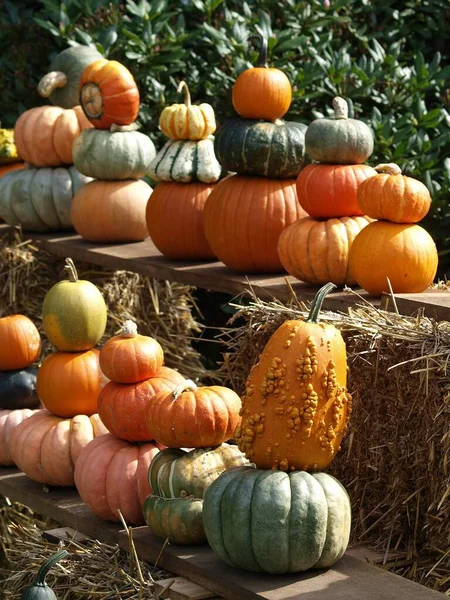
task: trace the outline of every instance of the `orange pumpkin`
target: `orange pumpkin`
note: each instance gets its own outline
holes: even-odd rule
[[[258,272],[283,272],[283,267],[277,253],[278,238],[285,228],[299,218],[307,216],[298,203],[295,188],[295,180],[289,179],[278,180],[261,177],[234,175],[223,180],[217,184],[207,199],[204,210],[204,225],[206,237],[214,253],[226,266],[237,271]]]
[[[39,410],[14,428],[9,441],[9,448],[12,459],[19,469],[29,477],[34,480],[45,484],[59,486],[74,486],[74,467],[83,448],[95,437],[107,433],[97,414],[89,416],[79,414],[71,419],[63,419],[51,414],[45,410]]]
[[[364,181],[358,186],[357,195],[358,204],[361,210],[370,217],[380,220],[384,220],[399,223],[417,223],[425,217],[429,210],[431,202],[431,197],[427,187],[416,179],[402,175],[402,170],[395,164],[381,164],[375,167],[378,174]]]
[[[375,221],[362,230],[355,239],[352,246],[349,259],[350,267],[358,284],[370,294],[374,296],[381,296],[384,292],[389,293],[388,277],[394,293],[420,293],[427,289],[432,283],[436,274],[438,263],[438,256],[436,246],[431,236],[422,227],[412,224],[400,224],[383,221]]]
[[[56,167],[66,164],[73,164],[72,149],[74,140],[80,135],[81,131],[93,127],[84,115],[80,105],[70,109],[65,109],[55,106],[43,106],[30,109],[21,114],[15,125],[14,132],[15,143],[22,160],[37,167]]]
[[[140,97],[136,83],[130,71],[122,64],[113,60],[100,59],[90,64],[83,72],[80,82],[80,103],[87,118],[97,129],[109,129],[113,124],[120,125],[129,125],[135,121],[139,112]]]
[[[174,370],[166,367],[161,367],[154,377],[135,384],[125,384],[110,382],[104,387],[98,398],[98,411],[101,419],[109,431],[118,438],[129,441],[150,441],[154,439],[153,433],[146,428],[145,414],[148,404],[153,401],[157,393],[164,391],[169,391],[184,381],[184,377]]]
[[[194,182],[187,184],[173,182],[163,182],[158,184],[147,202],[146,215],[147,229],[154,244],[163,255],[172,259],[185,260],[194,260],[214,258],[214,255],[206,239],[203,227],[203,216],[204,206],[209,195],[214,188],[214,184],[209,184],[198,182]],[[170,227],[166,226],[170,222]]]
[[[0,466],[6,466],[15,465],[9,449],[11,436],[15,428],[26,419],[32,415],[40,411],[42,409],[32,409],[26,408],[24,409],[16,409],[10,410],[8,409],[0,410]]]
[[[357,190],[359,185],[368,178],[376,175],[376,171],[371,167],[363,164],[351,165],[313,164],[304,168],[300,173],[297,179],[297,190],[298,200],[303,209],[312,217],[321,219],[338,218],[344,216],[360,216],[364,214],[357,201]]]
[[[262,36],[259,55],[256,67],[245,70],[238,77],[232,89],[232,98],[233,106],[240,116],[246,119],[262,119],[268,121],[274,121],[283,117],[289,109],[292,99],[292,89],[289,79],[281,70],[274,68],[268,68],[267,61],[267,40]]]
[[[65,418],[77,415],[91,415],[97,412],[97,400],[101,390],[106,381],[101,371],[99,363],[99,350],[92,349],[84,352],[55,352],[46,357],[38,371],[37,382],[37,391],[39,398],[46,409],[53,414]]]
[[[130,320],[126,320],[119,335],[114,336],[108,340],[100,350],[100,366],[105,376],[111,381],[124,384],[131,383],[137,383],[153,377],[162,366],[164,359],[163,350],[160,345],[154,338],[138,334],[136,324]]]
[[[345,217],[321,221],[310,218],[300,219],[288,227],[281,233],[278,244],[278,253],[281,261],[287,272],[301,281],[316,284],[324,284],[330,281],[337,285],[352,285],[356,283],[354,275],[349,268],[349,253],[352,244],[358,233],[372,220],[362,215],[361,217]]]
[[[233,437],[234,432],[240,421],[239,411],[242,405],[239,396],[230,389],[222,386],[199,387],[189,379],[170,390],[158,393],[152,402],[148,403],[145,416],[146,428],[154,434],[154,439],[169,447],[176,448],[184,447],[197,448],[202,448],[219,445]]]
[[[141,180],[106,181],[100,180],[94,180],[83,186],[74,197],[72,202],[71,217],[74,228],[84,239],[95,242],[124,242],[143,241],[148,235],[145,217],[146,205],[152,189],[148,184]]]
[[[41,340],[39,332],[33,322],[28,317],[18,314],[0,318],[0,371],[7,370],[14,370],[26,368],[39,359],[41,351]]]

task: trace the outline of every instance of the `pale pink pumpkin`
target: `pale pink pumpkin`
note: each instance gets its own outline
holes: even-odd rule
[[[42,409],[32,409],[27,408],[23,409],[16,409],[10,410],[8,409],[0,410],[0,466],[10,466],[15,464],[11,456],[9,448],[11,435],[15,428],[26,419],[32,415],[40,411]]]

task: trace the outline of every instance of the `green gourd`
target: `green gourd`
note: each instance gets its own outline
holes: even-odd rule
[[[39,400],[36,391],[36,383],[37,369],[31,368],[26,369],[0,372],[0,409],[13,409],[34,408],[39,406]]]
[[[57,600],[57,596],[50,587],[46,584],[45,579],[46,576],[51,567],[69,554],[66,550],[61,550],[49,558],[40,568],[34,583],[24,590],[20,597],[20,600]]]
[[[206,541],[206,537],[203,526],[202,511],[203,501],[192,497],[180,498],[164,498],[154,495],[149,495],[144,502],[143,511],[144,517],[147,524],[153,532],[156,535],[162,539],[168,539],[170,543],[184,545],[199,544]]]

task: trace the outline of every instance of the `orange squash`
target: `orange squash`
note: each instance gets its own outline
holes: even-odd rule
[[[18,314],[0,318],[0,371],[7,370],[14,370],[26,368],[39,359],[41,351],[41,340],[39,332],[33,322],[28,317]]]
[[[9,449],[11,436],[15,428],[26,419],[32,415],[40,411],[42,409],[32,409],[26,408],[24,409],[16,409],[10,410],[8,409],[0,410],[0,466],[8,466],[15,465]]]

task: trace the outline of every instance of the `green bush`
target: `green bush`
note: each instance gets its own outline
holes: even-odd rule
[[[332,98],[338,94],[351,101],[355,115],[370,124],[375,132],[376,144],[371,163],[395,161],[410,175],[423,181],[433,195],[433,207],[425,225],[437,241],[441,254],[441,274],[449,271],[450,261],[450,117],[450,52],[447,39],[450,26],[450,6],[440,0],[359,0],[311,0],[300,2],[293,0],[151,0],[108,2],[97,0],[42,0],[42,10],[34,13],[34,25],[29,26],[32,38],[19,53],[4,46],[0,66],[7,71],[6,84],[1,84],[3,121],[10,126],[22,109],[38,103],[28,83],[35,84],[47,67],[42,55],[50,47],[48,38],[53,38],[49,55],[75,43],[94,45],[108,57],[119,60],[128,66],[137,80],[141,94],[140,120],[143,130],[162,143],[157,127],[159,113],[165,104],[180,101],[176,93],[177,82],[184,77],[188,80],[194,101],[208,101],[214,106],[219,122],[233,114],[230,98],[231,88],[236,75],[256,59],[256,51],[248,41],[250,35],[258,32],[268,37],[271,63],[286,72],[294,87],[294,99],[287,118],[306,122],[329,113]],[[20,39],[34,2],[6,0],[6,37]],[[14,72],[27,72],[26,83],[13,87]],[[42,45],[36,55],[36,26],[41,27]]]

